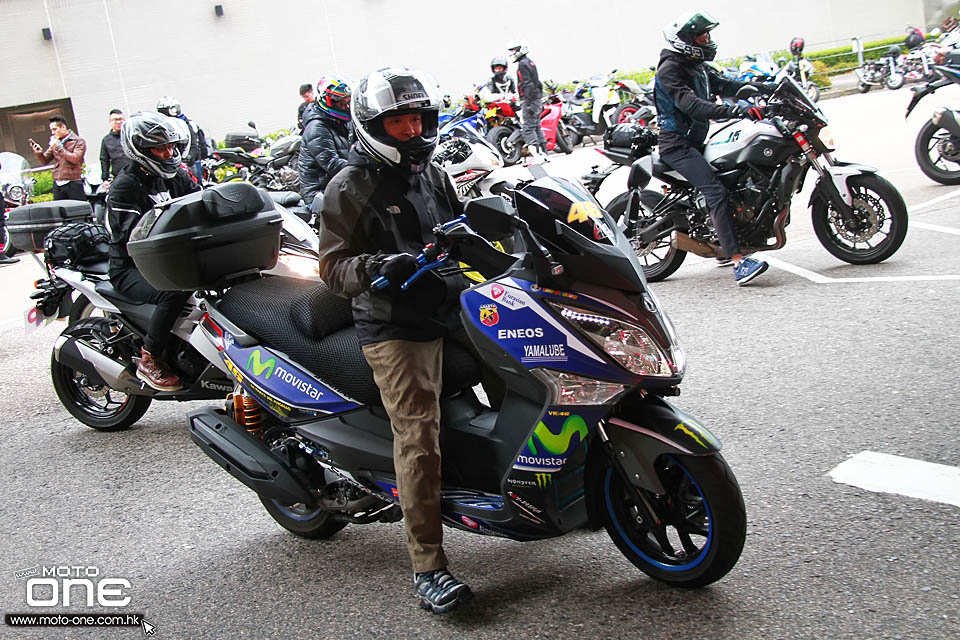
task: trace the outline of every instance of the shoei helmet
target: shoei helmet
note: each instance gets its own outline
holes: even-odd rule
[[[711,61],[715,58],[717,51],[717,45],[711,40],[706,44],[696,44],[695,38],[714,29],[719,24],[714,18],[704,11],[683,13],[663,29],[664,37],[672,49],[693,60]]]
[[[441,100],[436,82],[428,74],[402,67],[395,67],[376,70],[360,81],[351,102],[351,114],[358,140],[364,150],[377,159],[406,173],[420,173],[425,169],[436,147],[438,140],[438,118]],[[405,114],[417,114],[421,115],[422,129],[421,134],[403,142],[387,134],[384,128],[385,117]]]
[[[512,59],[515,63],[528,54],[529,49],[527,43],[520,41],[513,41],[507,44],[507,49],[511,54]]]
[[[189,141],[189,135],[185,130],[185,122],[182,127],[179,120],[155,112],[142,112],[131,115],[123,124],[120,134],[121,147],[126,156],[152,174],[165,178],[171,178],[175,176],[182,160],[182,150]],[[173,153],[169,159],[162,159],[151,153],[149,148],[174,143]]]
[[[801,37],[794,37],[791,41],[789,47],[791,54],[798,57],[801,55],[804,49],[805,43],[804,39]]]
[[[337,103],[345,98],[350,98],[352,93],[352,89],[346,80],[336,75],[326,75],[317,82],[316,101],[319,108],[326,113],[338,119],[345,121],[350,120],[350,113],[349,109],[343,110],[337,108]]]
[[[179,100],[170,96],[164,96],[158,100],[156,107],[157,112],[167,116],[174,117],[179,116],[182,112],[181,106]]]
[[[503,82],[508,64],[506,58],[502,56],[496,56],[491,60],[490,67],[494,74],[494,80],[497,82]],[[497,66],[502,67],[501,71],[496,70]]]

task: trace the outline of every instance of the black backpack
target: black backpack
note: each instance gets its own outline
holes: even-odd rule
[[[109,244],[110,236],[108,230],[103,225],[87,222],[66,224],[51,231],[47,236],[44,242],[44,256],[47,263],[54,266],[72,267],[91,264],[109,259]]]

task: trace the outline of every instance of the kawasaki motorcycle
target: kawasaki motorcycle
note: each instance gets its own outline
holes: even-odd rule
[[[746,514],[738,483],[720,452],[720,441],[696,420],[665,400],[678,393],[686,362],[671,321],[647,286],[640,263],[616,223],[578,183],[543,176],[514,190],[512,202],[498,195],[469,201],[463,216],[433,229],[436,241],[417,258],[422,268],[403,285],[404,290],[421,277],[451,276],[466,262],[487,279],[461,293],[461,318],[471,345],[445,342],[441,426],[443,523],[476,534],[528,541],[560,536],[577,529],[603,527],[625,557],[649,576],[676,586],[697,587],[719,580],[737,563],[745,540]],[[258,495],[268,514],[294,535],[327,539],[346,526],[401,519],[390,423],[358,342],[348,302],[332,294],[323,283],[253,279],[206,297],[200,328],[238,384],[230,403],[189,413],[190,437],[208,456]],[[511,255],[496,250],[489,242],[517,235],[521,249]],[[499,381],[484,401],[474,392],[483,371]]]
[[[707,139],[704,155],[728,190],[731,213],[742,253],[774,250],[784,247],[792,197],[801,190],[810,168],[818,175],[809,203],[815,235],[829,253],[850,264],[875,264],[892,256],[902,244],[908,228],[907,208],[898,190],[871,166],[835,160],[828,136],[824,135],[827,118],[792,78],[783,77],[764,108],[765,119],[734,121],[718,129]],[[615,161],[621,164],[631,163],[632,187],[609,202],[608,211],[617,219],[644,264],[646,279],[657,282],[676,272],[689,252],[706,257],[717,257],[722,252],[704,199],[697,189],[671,168],[649,144]],[[643,189],[653,176],[664,183],[663,193]],[[755,87],[747,86],[738,91],[738,98],[750,99],[758,95]],[[611,172],[595,172],[587,178],[602,179]]]

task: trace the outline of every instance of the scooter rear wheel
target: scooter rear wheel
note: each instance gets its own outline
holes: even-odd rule
[[[260,500],[266,510],[273,519],[284,528],[298,536],[309,539],[327,539],[345,527],[348,523],[344,521],[335,519],[330,511],[312,508],[304,504],[282,505],[276,500],[265,498],[261,496]]]

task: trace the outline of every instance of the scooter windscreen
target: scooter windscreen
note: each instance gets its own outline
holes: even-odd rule
[[[551,176],[538,179],[516,192],[515,201],[518,216],[526,221],[532,230],[565,268],[567,275],[577,280],[599,284],[627,291],[645,291],[646,283],[642,268],[629,242],[613,219],[580,183]]]

